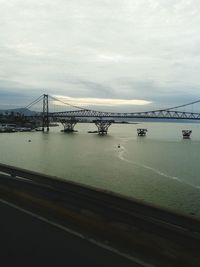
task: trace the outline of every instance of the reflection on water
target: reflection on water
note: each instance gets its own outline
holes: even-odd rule
[[[200,179],[199,175],[200,171],[199,157],[200,147],[200,128],[198,124],[153,123],[144,123],[139,125],[135,124],[114,124],[109,129],[109,134],[106,136],[99,136],[96,134],[87,134],[88,130],[96,130],[94,124],[79,124],[75,127],[79,132],[72,134],[66,134],[59,131],[63,128],[58,127],[50,129],[50,133],[44,133],[40,132],[0,134],[0,162],[48,174],[62,177],[65,179],[72,180],[113,191],[161,206],[187,213],[194,213],[200,217]],[[192,134],[191,139],[186,140],[182,139],[182,129],[192,129]],[[137,137],[137,128],[148,128],[147,137]]]

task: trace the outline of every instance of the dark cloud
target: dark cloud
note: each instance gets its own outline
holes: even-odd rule
[[[72,91],[67,95],[71,96],[88,97],[96,97],[98,96],[100,98],[111,98],[114,96],[113,91],[113,89],[108,85],[102,83],[98,83],[93,81],[86,80],[79,78],[72,77],[70,78],[66,78],[66,82],[68,86],[73,85],[76,87],[76,90]]]

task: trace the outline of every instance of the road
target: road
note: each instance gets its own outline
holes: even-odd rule
[[[0,202],[0,210],[1,214],[0,219],[0,265],[5,267],[10,266],[20,267],[27,266],[31,267],[46,266],[50,267],[71,266],[75,267],[77,266],[98,267],[102,266],[129,267],[149,267],[153,265],[142,263],[139,259],[131,260],[116,252],[89,241],[82,236],[60,225],[55,224],[48,220],[12,204],[1,199]]]

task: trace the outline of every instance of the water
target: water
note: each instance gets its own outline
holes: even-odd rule
[[[200,217],[200,125],[195,123],[191,124],[171,123],[144,123],[140,124],[113,124],[109,129],[109,133],[106,137],[87,133],[88,130],[97,130],[93,124],[78,124],[76,127],[79,133],[67,134],[60,132],[62,127],[51,128],[49,133],[36,132],[24,133],[8,133],[0,134],[0,162],[47,174],[53,175],[77,182],[112,191],[144,201],[159,206],[195,216]],[[182,129],[192,129],[192,135],[190,140],[182,140]],[[146,137],[137,137],[136,132],[137,128],[147,128],[148,132]],[[31,142],[27,142],[30,138]]]

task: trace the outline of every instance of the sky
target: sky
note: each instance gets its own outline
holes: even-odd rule
[[[157,109],[189,102],[200,98],[199,90],[200,82],[200,0],[58,0],[54,1],[50,0],[0,0],[0,108],[24,106],[42,94],[47,93],[68,100],[73,104],[105,110],[126,111]]]

